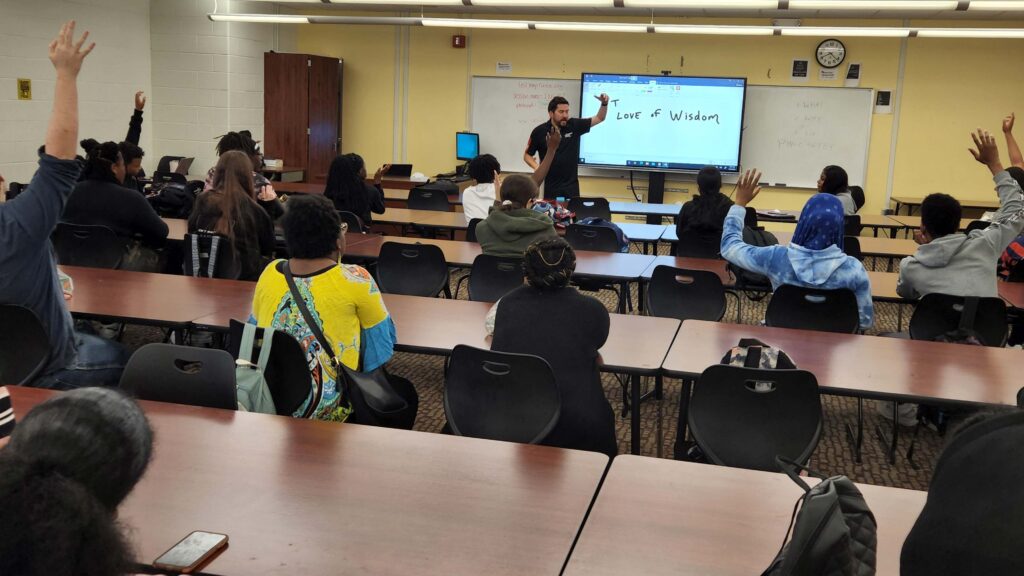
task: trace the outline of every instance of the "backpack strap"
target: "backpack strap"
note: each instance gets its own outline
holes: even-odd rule
[[[243,326],[242,335],[239,346],[239,355],[238,359],[246,362],[251,363],[252,359],[252,350],[255,339],[256,326],[247,322]]]
[[[220,236],[210,236],[210,242],[211,242],[208,260],[207,261],[207,276],[211,278],[215,277],[215,270],[220,240]]]
[[[312,316],[296,284],[287,260],[283,260],[277,267],[284,275],[293,299],[308,327],[330,359],[337,371],[341,365],[340,360],[336,358],[332,347],[322,331],[321,327]],[[311,417],[322,400],[323,394],[323,386],[316,386],[315,393],[302,417],[307,418]]]

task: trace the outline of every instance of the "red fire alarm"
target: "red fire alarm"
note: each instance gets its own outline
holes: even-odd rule
[[[452,35],[452,47],[461,49],[466,47],[466,36],[462,35]]]

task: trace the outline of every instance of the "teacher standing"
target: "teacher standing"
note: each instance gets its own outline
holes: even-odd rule
[[[598,114],[589,118],[570,118],[570,105],[564,97],[556,96],[548,104],[549,120],[532,130],[523,159],[532,169],[537,170],[539,163],[535,155],[542,159],[547,152],[546,137],[552,126],[556,127],[560,130],[562,137],[552,164],[544,181],[544,197],[548,199],[559,197],[576,197],[580,196],[578,176],[578,161],[580,149],[580,138],[605,119],[609,101],[609,96],[603,93],[596,97],[601,103]]]

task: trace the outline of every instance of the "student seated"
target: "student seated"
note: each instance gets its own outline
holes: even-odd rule
[[[819,192],[833,195],[840,199],[842,203],[844,215],[852,215],[857,213],[858,207],[854,198],[849,189],[847,172],[841,167],[834,165],[829,165],[822,170],[817,183],[817,188]]]
[[[342,395],[341,384],[343,376],[306,322],[294,299],[284,273],[284,264],[288,266],[311,315],[316,318],[338,361],[351,369],[369,372],[381,367],[392,357],[396,340],[395,328],[375,281],[365,269],[359,266],[339,263],[345,248],[345,228],[331,202],[322,196],[307,195],[292,197],[282,222],[290,259],[275,261],[265,269],[256,286],[250,323],[283,331],[295,337],[305,351],[310,369],[310,395],[293,416],[345,422],[353,412],[349,398]],[[392,386],[410,403],[411,411],[407,427],[411,428],[416,409],[415,389],[406,380],[389,375]]]
[[[263,158],[258,146],[247,129],[239,132],[229,132],[221,137],[216,148],[218,157],[230,151],[239,151],[245,154],[250,160],[253,180],[256,193],[255,199],[274,221],[283,214],[284,210],[270,181],[259,171],[263,164]],[[214,186],[214,174],[217,167],[213,167],[208,172],[205,184],[204,190],[211,190]]]
[[[161,258],[154,248],[162,245],[168,236],[168,227],[145,198],[136,191],[123,186],[126,168],[119,146],[113,142],[98,143],[94,140],[85,140],[80,144],[87,152],[85,166],[79,182],[64,208],[62,220],[71,224],[98,225],[109,227],[119,236],[130,240],[127,253],[120,267],[127,270],[158,272],[161,268]]]
[[[27,189],[13,199],[0,204],[0,293],[0,303],[19,305],[32,310],[42,323],[49,337],[50,355],[42,374],[32,385],[41,387],[65,389],[87,386],[117,386],[126,358],[125,350],[118,344],[90,334],[77,333],[65,303],[49,239],[60,217],[60,213],[76,185],[80,169],[75,157],[78,123],[77,77],[82,63],[93,46],[82,49],[82,41],[73,42],[74,24],[68,22],[50,48],[50,59],[56,71],[54,103],[45,141],[45,152],[40,154],[39,167]]]
[[[957,232],[961,215],[961,206],[957,200],[946,194],[931,194],[923,200],[921,208],[921,228],[913,236],[920,246],[914,255],[902,259],[896,292],[903,298],[916,299],[933,292],[962,296],[997,297],[996,264],[1006,248],[1024,229],[1024,200],[1021,187],[1003,168],[996,143],[990,133],[979,130],[973,137],[977,148],[970,150],[975,159],[986,166],[993,176],[1000,201],[1000,207],[987,228],[966,234]]]
[[[540,240],[530,245],[525,252],[524,262],[527,284],[506,294],[491,308],[488,332],[493,332],[492,350],[535,355],[543,358],[551,365],[557,381],[561,397],[561,410],[558,422],[542,444],[551,446],[602,452],[613,458],[617,453],[614,413],[604,393],[598,368],[598,352],[607,340],[610,320],[608,311],[600,301],[580,293],[569,285],[576,263],[575,253],[565,240],[558,238]]]
[[[251,162],[247,155],[238,151],[230,151],[221,156],[214,170],[211,189],[203,192],[197,197],[188,222],[188,233],[203,233],[221,235],[229,240],[241,264],[241,280],[255,280],[259,277],[265,263],[273,254],[275,246],[274,225],[269,215],[257,204],[252,175]]]
[[[726,215],[733,203],[726,195],[721,192],[722,182],[721,172],[715,167],[708,165],[699,171],[696,181],[699,194],[683,205],[676,227],[677,237],[681,237],[686,233],[694,232],[703,240],[716,245],[720,244],[723,224]]]
[[[112,576],[126,574],[134,569],[134,558],[124,527],[117,521],[117,508],[138,482],[148,465],[152,451],[152,431],[139,406],[119,391],[100,388],[87,388],[54,396],[34,408],[17,423],[7,446],[0,450],[0,574],[26,576]]]
[[[478,184],[468,187],[463,193],[463,208],[467,224],[474,218],[485,219],[494,206],[497,198],[495,184],[501,171],[500,163],[493,155],[485,154],[475,157],[469,164],[469,174]],[[546,153],[541,163],[530,177],[538,187],[543,183],[549,171],[561,140],[561,132],[552,128],[546,138]]]
[[[854,292],[858,305],[861,330],[873,326],[873,306],[869,279],[861,262],[843,253],[844,219],[842,203],[834,196],[822,193],[812,196],[804,206],[790,244],[760,247],[743,243],[742,236],[746,205],[761,191],[757,184],[761,174],[755,170],[747,170],[737,184],[736,205],[730,208],[724,221],[721,252],[723,258],[744,269],[767,276],[776,290],[781,284],[820,289],[848,289]]]
[[[337,156],[330,165],[324,195],[333,201],[336,210],[350,212],[358,216],[366,227],[372,223],[372,213],[383,214],[385,210],[382,183],[383,174],[389,169],[391,165],[384,165],[375,172],[373,187],[364,182],[367,175],[363,158],[357,154],[350,153]]]
[[[528,246],[539,240],[558,238],[553,220],[547,215],[531,209],[540,194],[537,185],[530,177],[516,174],[509,176],[502,181],[499,192],[501,201],[476,228],[477,238],[484,254],[513,257],[521,257]]]

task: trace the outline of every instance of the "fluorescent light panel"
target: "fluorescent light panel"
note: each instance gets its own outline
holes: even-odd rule
[[[396,5],[437,6],[462,5],[462,0],[332,0],[330,4],[335,6],[354,5]]]
[[[891,28],[851,27],[847,28],[837,27],[781,27],[781,34],[785,36],[814,36],[827,37],[831,36],[850,37],[907,37],[910,33],[910,29],[906,28]]]
[[[771,36],[774,32],[774,28],[770,27],[742,26],[711,26],[689,25],[656,25],[654,29],[656,33],[690,34],[697,35],[737,35],[760,36]]]
[[[789,8],[793,10],[922,10],[955,10],[959,4],[956,0],[790,0]]]
[[[1024,2],[1017,0],[1012,1],[1004,0],[972,0],[968,6],[968,10],[1010,11],[1020,11],[1024,10]]]
[[[916,37],[931,38],[1024,38],[1024,29],[919,29]]]
[[[439,27],[470,28],[503,29],[528,29],[530,23],[525,21],[490,20],[484,19],[444,19],[426,18],[421,21],[424,26]]]
[[[209,19],[213,21],[234,22],[265,23],[281,23],[296,24],[303,23],[308,24],[309,20],[307,16],[289,15],[249,14],[208,14]]]
[[[747,9],[751,10],[758,9],[777,9],[779,4],[778,0],[624,0],[624,7],[649,8],[712,9]],[[473,0],[474,5],[479,2]]]
[[[609,8],[614,7],[614,0],[472,0],[473,6],[491,6],[514,7],[566,7],[570,8],[591,7],[602,7]]]
[[[611,32],[632,32],[643,33],[647,32],[647,24],[609,24],[577,22],[535,22],[535,28],[539,30],[578,31]]]

